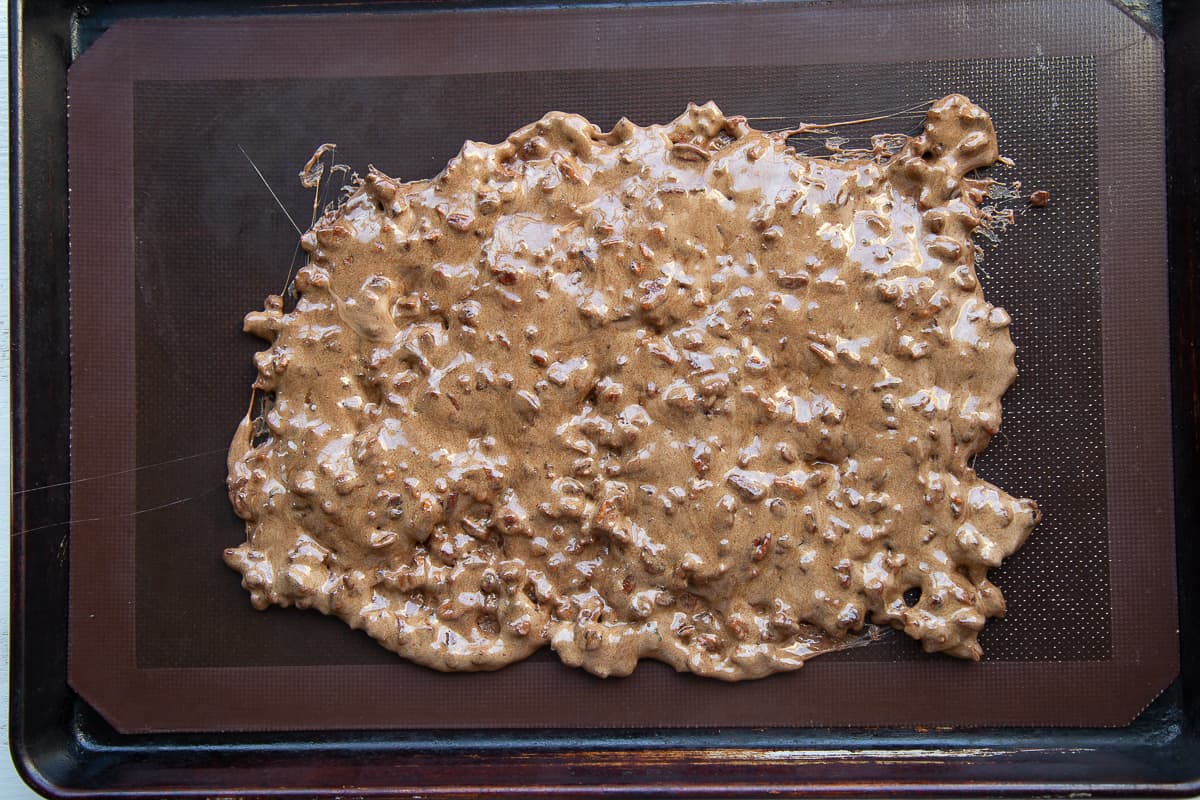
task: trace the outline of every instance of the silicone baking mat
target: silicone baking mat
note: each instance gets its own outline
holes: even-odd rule
[[[133,22],[116,26],[71,68],[72,478],[71,554],[71,683],[123,731],[369,727],[941,725],[1117,725],[1130,720],[1177,672],[1167,392],[1165,263],[1158,46],[1134,22],[1103,3],[1026,2],[992,6],[987,17],[930,14],[931,4],[767,5],[326,16],[320,18]],[[337,621],[294,609],[256,613],[220,554],[244,536],[224,491],[224,451],[249,398],[257,341],[240,332],[241,316],[281,289],[298,254],[292,221],[307,228],[314,200],[295,175],[318,144],[336,141],[338,161],[408,179],[432,176],[467,138],[493,142],[551,109],[579,112],[606,129],[623,115],[641,124],[668,121],[690,102],[710,100],[762,127],[886,115],[875,127],[838,133],[914,132],[928,101],[950,92],[964,92],[993,115],[1003,153],[1017,162],[993,175],[1052,195],[1045,210],[1016,205],[1017,224],[984,248],[980,270],[987,298],[1012,312],[1020,378],[1004,399],[1004,428],[975,466],[985,478],[1040,503],[1045,517],[1026,547],[994,574],[1010,605],[1008,617],[989,624],[978,665],[925,654],[903,636],[812,661],[799,672],[737,685],[706,681],[645,661],[629,679],[601,680],[564,666],[548,650],[495,674],[443,675],[404,662]],[[1026,43],[998,36],[1035,20],[1039,35]],[[815,139],[795,143],[815,153],[823,143]]]

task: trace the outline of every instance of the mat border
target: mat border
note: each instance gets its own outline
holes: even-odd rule
[[[462,62],[455,37],[474,29],[448,25],[444,13],[378,17],[368,29],[360,16],[334,15],[319,19],[189,22],[130,20],[117,24],[80,59],[68,77],[70,141],[92,135],[107,143],[108,159],[70,158],[71,211],[72,383],[72,469],[79,474],[118,476],[73,487],[71,553],[89,567],[71,570],[69,683],[122,732],[307,729],[315,718],[344,729],[383,729],[404,718],[406,726],[440,730],[477,725],[459,718],[414,720],[403,695],[386,691],[396,678],[390,665],[342,665],[334,692],[323,665],[139,669],[136,660],[136,517],[136,442],[135,319],[127,310],[136,294],[134,264],[134,94],[140,81],[359,77],[402,69],[435,76],[475,72],[483,65],[502,64],[504,71],[539,71],[546,66],[537,49],[511,46],[535,38],[557,41],[576,69],[610,66],[613,54],[595,44],[619,33],[645,39],[621,48],[622,55],[645,52],[674,19],[699,24],[690,9],[656,7],[613,10],[517,11],[488,15],[489,31]],[[1110,582],[1113,596],[1135,598],[1143,585],[1155,586],[1155,604],[1128,602],[1112,606],[1112,630],[1139,631],[1140,637],[1115,637],[1108,660],[1067,662],[1033,672],[1019,662],[986,660],[972,668],[978,682],[1022,686],[1020,698],[961,690],[932,699],[910,723],[934,726],[986,719],[997,725],[1117,725],[1132,719],[1177,673],[1175,620],[1162,617],[1162,595],[1163,554],[1171,552],[1168,354],[1165,333],[1165,242],[1152,231],[1120,228],[1120,198],[1165,213],[1161,177],[1138,167],[1161,153],[1161,111],[1146,103],[1160,80],[1158,42],[1138,26],[1119,27],[1104,14],[1062,9],[1059,25],[1021,54],[995,44],[985,30],[946,21],[944,36],[960,31],[949,57],[969,53],[980,59],[1093,54],[1097,77],[1102,315],[1103,341]],[[849,52],[819,32],[848,25],[859,4],[826,7],[777,4],[740,17],[741,9],[707,5],[702,23],[709,36],[738,21],[765,39],[759,66],[794,63],[794,51],[775,47],[787,39],[813,64],[835,63]],[[804,686],[821,682],[817,673],[835,669],[860,688],[856,702],[836,712],[813,709],[804,725],[875,725],[895,692],[919,691],[906,673],[881,684],[876,663],[815,662],[804,670]],[[887,34],[861,47],[873,63],[905,63],[917,48],[910,36],[928,25],[922,16],[897,13]],[[326,41],[360,41],[354,56],[331,64],[277,48],[279,41],[311,41],[318,31]],[[693,59],[688,36],[662,41],[640,66],[651,67]],[[1055,1],[1015,3],[996,25],[1026,27]],[[922,662],[920,680],[955,684],[962,680],[960,663]],[[550,727],[535,703],[511,725]],[[701,66],[739,63],[745,54],[714,52],[700,58]],[[670,724],[677,728],[708,724],[703,714],[682,712]],[[401,62],[387,57],[399,40],[421,49]],[[303,705],[290,702],[290,686],[312,686]],[[1092,25],[1082,38],[1068,29],[1071,20]],[[1133,140],[1148,143],[1132,156],[1120,146]],[[762,724],[734,716],[727,725]]]

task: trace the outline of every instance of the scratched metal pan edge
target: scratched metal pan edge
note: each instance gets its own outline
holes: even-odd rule
[[[1166,24],[1174,365],[1176,513],[1183,659],[1181,677],[1130,726],[1122,729],[979,729],[938,732],[903,729],[526,731],[185,735],[119,735],[66,686],[67,537],[57,526],[69,506],[67,493],[20,493],[63,480],[69,444],[62,421],[68,414],[66,247],[65,75],[67,64],[102,29],[123,16],[232,13],[251,8],[229,4],[110,4],[83,15],[73,5],[13,3],[11,22],[13,121],[13,295],[14,531],[12,584],[11,741],[14,758],[25,779],[47,795],[126,796],[176,794],[258,796],[465,794],[506,789],[523,794],[625,794],[736,795],[868,792],[922,794],[1194,794],[1200,791],[1196,643],[1196,593],[1187,578],[1200,574],[1200,553],[1188,534],[1196,528],[1197,421],[1194,398],[1197,307],[1193,284],[1200,224],[1190,200],[1200,188],[1200,160],[1180,143],[1195,139],[1197,111],[1194,94],[1200,66],[1182,45],[1200,35],[1200,16],[1186,2],[1168,4]]]

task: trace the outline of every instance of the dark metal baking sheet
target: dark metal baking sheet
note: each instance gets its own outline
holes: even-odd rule
[[[1099,742],[1118,751],[1127,733],[1177,746],[1186,721],[1184,688],[1177,688],[1160,699],[1133,727],[1111,735],[1072,730],[1055,734],[1027,730],[930,733],[910,730],[881,732],[777,731],[766,737],[751,731],[678,734],[628,731],[599,733],[567,732],[504,735],[453,734],[351,736],[330,734],[224,738],[225,753],[236,771],[237,752],[262,754],[265,746],[284,764],[297,755],[350,768],[361,755],[377,762],[388,754],[407,767],[403,773],[381,768],[361,779],[363,787],[416,786],[407,768],[423,767],[422,781],[497,782],[496,764],[507,764],[504,781],[532,780],[535,773],[552,782],[570,775],[614,776],[613,768],[623,762],[640,764],[645,787],[662,780],[718,778],[748,790],[772,780],[782,788],[799,789],[798,778],[836,780],[849,769],[860,781],[888,780],[904,786],[905,777],[927,761],[938,764],[934,773],[949,781],[973,776],[982,781],[993,780],[1018,764],[1038,768],[1027,774],[1060,777],[1071,774],[1067,763],[1085,764]],[[167,765],[206,741],[201,737],[124,737],[113,733],[84,707],[63,717],[67,733],[92,762],[122,765],[119,771],[136,784],[134,763]],[[36,509],[16,530],[29,530],[31,519],[46,525],[64,519],[43,494],[29,496],[28,503],[48,503],[39,519]],[[266,769],[257,780],[317,788],[330,778],[300,778]],[[444,771],[456,752],[472,752],[480,769],[461,767],[454,773]],[[658,753],[633,762],[620,751],[640,745],[652,747]],[[54,294],[53,276],[41,275],[29,282],[29,289]],[[62,476],[62,462],[48,458],[41,474]],[[23,257],[42,242],[32,236],[21,244]],[[158,772],[156,781],[180,780],[183,772]],[[37,424],[40,410],[25,406],[25,414]],[[53,320],[40,319],[32,325],[48,325],[53,333]],[[54,52],[39,53],[53,63]],[[1095,781],[1102,773],[1097,770],[1087,774]],[[22,547],[36,540],[21,536]],[[36,478],[21,486],[42,485]],[[561,747],[575,752],[569,756],[558,751]],[[33,459],[27,469],[40,468]]]

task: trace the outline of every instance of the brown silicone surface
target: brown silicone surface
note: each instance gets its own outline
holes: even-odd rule
[[[73,67],[71,149],[75,358],[97,366],[75,370],[75,476],[160,464],[76,490],[74,519],[102,518],[72,530],[72,681],[124,729],[508,725],[1119,724],[1148,701],[1174,669],[1174,602],[1172,570],[1169,518],[1144,509],[1171,507],[1162,465],[1139,461],[1167,451],[1169,431],[1139,418],[1165,398],[1165,370],[1149,332],[1165,324],[1165,295],[1157,292],[1161,172],[1152,150],[1123,148],[1099,124],[1113,115],[1114,62],[1063,25],[1045,56],[1000,44],[934,62],[894,45],[857,64],[746,64],[757,47],[696,57],[721,68],[687,66],[687,47],[620,51],[631,62],[519,65],[522,56],[492,52],[470,73],[402,56],[383,72],[375,61],[286,66],[240,49],[216,68],[202,48],[238,47],[220,25],[164,36],[163,28],[117,30],[125,42]],[[1044,518],[1024,548],[994,574],[1009,608],[979,636],[987,656],[977,665],[926,655],[902,637],[823,657],[796,672],[737,687],[697,680],[648,661],[630,678],[604,681],[563,667],[546,650],[497,674],[445,676],[405,662],[334,620],[292,609],[255,613],[219,553],[243,539],[223,489],[230,424],[245,412],[257,341],[240,332],[241,315],[283,286],[298,236],[239,150],[245,150],[302,229],[312,216],[312,199],[295,175],[318,143],[338,142],[337,159],[365,173],[368,163],[402,179],[430,177],[470,138],[491,142],[551,109],[581,113],[606,129],[624,115],[642,125],[669,120],[690,102],[713,101],[761,128],[899,112],[877,125],[842,133],[852,139],[880,131],[915,132],[927,101],[960,91],[989,111],[1013,169],[994,168],[993,175],[1052,195],[1047,208],[1024,210],[998,246],[984,240],[980,276],[987,300],[1011,312],[1019,378],[1004,398],[1004,427],[975,465],[980,475],[1016,496],[1037,498]],[[1157,114],[1126,103],[1114,130],[1154,134]],[[1128,184],[1121,221],[1104,215],[1101,190],[1103,175]],[[300,681],[307,703],[239,688],[267,677],[267,684]],[[255,49],[285,51],[296,29],[264,25]],[[721,26],[720,18],[647,10],[655,24]],[[1154,46],[1134,51],[1120,67],[1153,82]],[[1129,233],[1122,266],[1108,266],[1106,224]],[[184,40],[186,57],[170,76],[145,65]],[[128,155],[128,172],[86,165],[116,147]],[[755,12],[742,36],[782,24],[774,9]],[[1115,364],[1149,364],[1140,381],[1105,374]],[[120,670],[101,660],[104,639],[120,642]],[[349,43],[362,19],[325,30]],[[1154,669],[1130,671],[1133,642]],[[1123,695],[1108,706],[1093,701],[1104,686]],[[788,22],[795,36],[819,35],[803,21]],[[567,30],[537,11],[538,30]],[[817,153],[823,137],[792,142]],[[812,60],[833,59],[813,41]],[[192,700],[168,709],[171,696]]]

